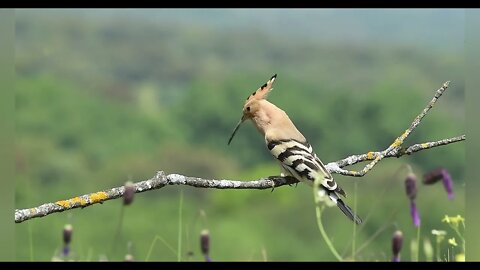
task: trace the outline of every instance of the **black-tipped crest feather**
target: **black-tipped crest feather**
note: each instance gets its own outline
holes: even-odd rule
[[[255,91],[249,96],[247,97],[246,101],[248,104],[248,101],[255,97],[259,99],[265,99],[268,93],[269,92],[273,89],[272,86],[273,83],[277,76],[277,74],[274,74],[268,81]]]

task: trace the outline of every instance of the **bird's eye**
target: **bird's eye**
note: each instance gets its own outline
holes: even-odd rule
[[[245,109],[249,112],[250,112],[250,106]]]

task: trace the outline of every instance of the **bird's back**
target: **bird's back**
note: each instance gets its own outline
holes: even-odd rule
[[[311,186],[316,179],[322,179],[322,184],[327,190],[336,191],[345,196],[345,194],[335,181],[324,165],[314,152],[312,147],[300,131],[296,127],[286,113],[275,105],[265,100],[261,100],[261,105],[262,111],[260,115],[264,114],[269,123],[265,123],[259,129],[264,131],[266,143],[269,150],[274,157],[279,160],[283,170],[300,181],[305,182]],[[262,123],[258,120],[253,123]]]

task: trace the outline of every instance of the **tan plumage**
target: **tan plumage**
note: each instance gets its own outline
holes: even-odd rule
[[[228,142],[230,143],[241,124],[246,120],[250,119],[262,135],[264,135],[266,144],[270,152],[280,163],[283,173],[292,176],[305,183],[312,185],[315,179],[322,179],[322,189],[337,205],[342,211],[347,216],[358,224],[362,222],[360,218],[338,197],[337,193],[346,196],[345,192],[339,187],[321,161],[313,151],[312,147],[301,133],[295,126],[286,113],[275,105],[266,100],[268,93],[273,89],[272,86],[276,78],[276,73],[270,80],[250,95],[245,102],[243,109],[243,114],[241,119],[234,130]]]

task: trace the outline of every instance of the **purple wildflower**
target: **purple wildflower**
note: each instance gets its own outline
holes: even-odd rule
[[[209,255],[210,242],[209,231],[207,230],[203,230],[201,233],[200,239],[200,243],[201,251],[205,258],[205,261],[210,262],[211,262],[211,259]]]
[[[65,245],[63,248],[63,256],[65,256],[65,257],[69,255],[70,249],[69,245]]]
[[[420,218],[418,210],[416,206],[416,204],[414,200],[411,200],[410,203],[410,211],[413,222],[416,228],[420,226]]]
[[[416,199],[417,191],[416,183],[417,179],[415,175],[412,173],[410,173],[405,180],[405,183],[406,193],[410,201],[410,211],[414,225],[417,227],[421,226],[420,225],[420,218],[418,210],[416,206],[415,199]]]
[[[423,183],[426,185],[431,185],[437,183],[438,181],[442,179],[443,175],[442,174],[443,168],[437,168],[425,174],[423,179]]]
[[[451,201],[454,197],[453,188],[453,184],[452,179],[450,175],[446,169],[445,168],[442,172],[443,179],[443,184],[446,191],[448,195],[448,197]]]
[[[440,180],[442,180],[445,189],[448,195],[449,200],[454,198],[453,186],[453,182],[451,177],[447,170],[444,168],[440,167],[431,171],[424,175],[423,183],[427,185],[431,185],[439,181]]]
[[[70,250],[69,245],[71,241],[72,238],[73,228],[71,224],[67,224],[64,226],[63,233],[63,240],[64,244],[63,253],[64,256],[68,256]]]
[[[403,235],[401,231],[399,230],[398,230],[394,232],[392,240],[392,250],[393,256],[392,261],[395,262],[399,262],[400,260],[400,252],[402,247],[403,241]]]
[[[417,180],[416,176],[412,173],[408,175],[405,181],[405,182],[406,193],[410,200],[414,200],[416,197],[417,193],[416,180]]]
[[[63,235],[63,240],[65,245],[68,245],[71,241],[73,230],[73,226],[71,224],[67,224],[64,226]]]

